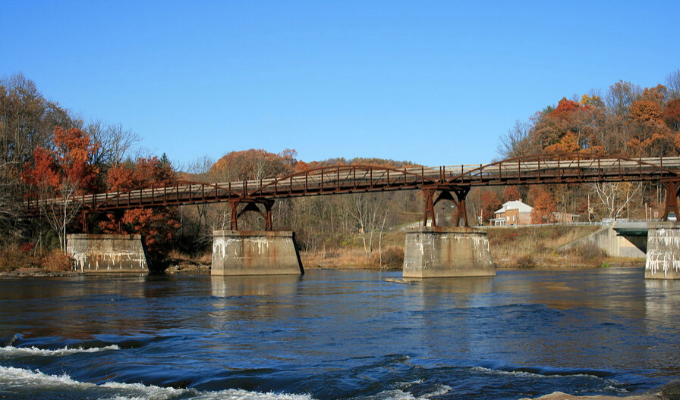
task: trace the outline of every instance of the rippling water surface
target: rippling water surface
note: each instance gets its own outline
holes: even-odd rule
[[[680,377],[680,282],[644,280],[641,268],[565,272],[500,271],[495,278],[430,279],[410,284],[387,282],[385,278],[400,278],[401,272],[337,271],[311,271],[301,277],[127,276],[0,279],[0,398],[131,399],[514,399],[537,396],[558,390],[578,395],[639,393]]]

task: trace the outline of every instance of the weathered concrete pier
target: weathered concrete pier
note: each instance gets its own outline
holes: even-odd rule
[[[465,227],[456,228],[434,227],[419,227],[406,231],[403,277],[408,278],[461,277],[486,276],[495,276],[496,272],[490,254],[486,231]]]
[[[149,273],[149,264],[141,235],[103,234],[68,234],[67,239],[67,251],[75,260],[74,270],[86,273],[121,273],[134,272]]]
[[[645,274],[645,279],[680,279],[680,224],[677,222],[649,222],[648,227],[647,256]]]
[[[304,271],[295,242],[294,233],[290,231],[246,231],[225,230],[213,232],[213,250],[211,275],[302,275]]]

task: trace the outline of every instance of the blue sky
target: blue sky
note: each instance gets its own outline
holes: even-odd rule
[[[645,87],[664,82],[669,73],[680,69],[680,34],[677,29],[680,1],[499,1],[469,2],[447,1],[256,1],[62,1],[0,0],[0,77],[20,72],[35,82],[44,95],[89,120],[97,119],[131,129],[144,139],[141,145],[158,155],[165,153],[176,163],[185,164],[206,155],[216,160],[229,151],[259,148],[276,153],[288,148],[297,149],[299,160],[312,161],[338,157],[374,157],[411,161],[430,166],[486,163],[497,157],[498,140],[518,121],[527,121],[533,113],[566,97],[606,88],[621,79]]]

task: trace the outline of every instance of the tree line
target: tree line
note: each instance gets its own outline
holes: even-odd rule
[[[167,255],[173,252],[195,256],[211,252],[212,231],[230,229],[230,204],[203,204],[153,209],[139,209],[90,215],[77,208],[44,207],[41,218],[25,218],[21,202],[28,196],[68,198],[88,193],[128,190],[182,179],[205,182],[222,182],[281,177],[311,169],[338,164],[395,167],[416,166],[410,162],[379,159],[332,159],[321,161],[300,161],[295,150],[286,149],[277,154],[258,149],[229,152],[216,161],[204,156],[186,165],[175,165],[166,157],[145,153],[137,147],[141,137],[118,124],[108,124],[101,121],[86,121],[43,96],[31,80],[19,74],[0,80],[0,201],[0,237],[5,263],[30,263],[37,266],[57,262],[69,264],[63,256],[66,234],[87,228],[92,233],[134,233],[143,235],[153,263],[162,267]],[[537,112],[526,122],[518,122],[499,141],[498,154],[501,159],[544,153],[577,152],[627,157],[664,156],[680,155],[680,74],[679,70],[668,75],[664,83],[647,89],[626,81],[616,82],[604,92],[594,90],[580,96],[565,97]],[[382,248],[383,234],[406,224],[423,221],[424,197],[418,190],[333,196],[320,196],[277,200],[274,206],[274,229],[295,230],[302,250],[313,251],[355,246],[369,256]],[[659,211],[664,196],[657,184],[616,183],[610,184],[499,187],[472,190],[466,199],[470,221],[486,225],[503,202],[521,199],[535,208],[531,219],[537,223],[554,222],[559,214],[580,215],[582,221],[592,218],[645,218]],[[264,221],[255,215],[246,214],[239,223],[242,229],[263,229]],[[438,225],[451,224],[451,205],[437,204]]]
[[[569,152],[632,158],[676,156],[680,155],[680,69],[669,74],[663,84],[643,88],[633,83],[621,80],[611,85],[605,92],[595,89],[581,96],[575,95],[570,99],[564,97],[555,105],[549,105],[532,115],[527,122],[518,122],[501,138],[498,148],[498,155],[503,159],[525,156],[535,154]],[[609,218],[659,218],[664,199],[660,184],[627,183],[607,183],[569,186],[562,185],[526,187],[519,188],[522,195],[539,210],[531,217],[538,223],[555,221],[555,215],[564,214],[580,215],[582,220]]]

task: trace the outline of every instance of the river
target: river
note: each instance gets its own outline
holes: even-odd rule
[[[3,278],[0,283],[0,398],[21,399],[412,399],[517,399],[561,391],[578,395],[601,394],[615,395],[638,394],[680,377],[680,281],[645,280],[639,268],[568,271],[499,271],[496,278],[429,279],[408,284],[385,281],[401,277],[401,272],[355,271],[309,271],[303,276],[249,277],[212,277],[207,275],[91,276],[48,278]]]

